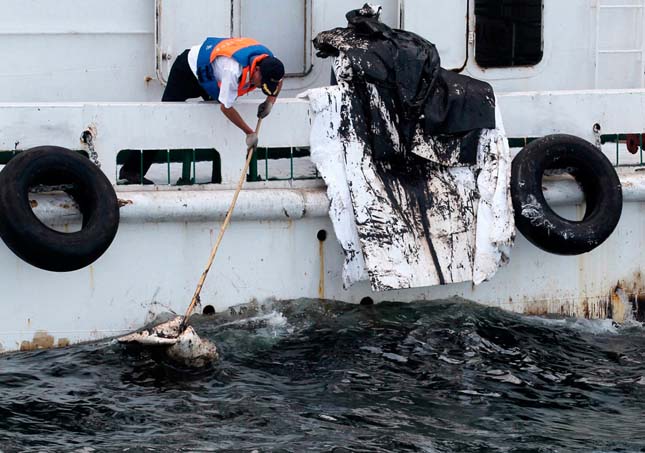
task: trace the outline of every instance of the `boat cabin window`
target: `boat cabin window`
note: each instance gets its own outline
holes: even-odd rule
[[[543,0],[475,0],[475,19],[476,23],[475,58],[478,65],[485,68],[500,67],[529,66],[539,63],[543,56]]]
[[[303,76],[308,73],[312,66],[311,5],[312,0],[280,0],[280,2],[261,0],[241,0],[239,4],[239,36],[247,36],[252,37],[268,47],[284,64],[287,77]]]

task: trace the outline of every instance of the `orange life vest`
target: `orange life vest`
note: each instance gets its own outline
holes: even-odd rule
[[[205,40],[200,49],[197,60],[197,75],[200,84],[213,100],[218,100],[221,82],[215,78],[212,67],[212,63],[218,56],[225,56],[235,59],[242,67],[242,73],[238,87],[238,96],[244,95],[256,88],[250,85],[251,76],[259,62],[268,56],[274,56],[270,50],[253,39],[249,38],[216,38],[210,37]]]

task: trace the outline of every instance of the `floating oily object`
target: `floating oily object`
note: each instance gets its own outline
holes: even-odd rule
[[[144,347],[155,347],[162,348],[165,355],[174,362],[192,368],[199,368],[204,367],[218,360],[219,356],[216,346],[212,342],[200,338],[190,325],[181,331],[183,317],[177,316],[171,320],[148,329],[121,337],[117,339],[118,343],[129,345],[138,345]]]
[[[192,368],[201,368],[209,365],[218,360],[219,356],[216,346],[210,341],[200,338],[192,327],[188,326],[178,337],[176,343],[168,348],[166,351],[167,356],[172,360]]]

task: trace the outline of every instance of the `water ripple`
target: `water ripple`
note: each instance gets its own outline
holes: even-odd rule
[[[359,306],[299,299],[262,306],[253,305],[194,321],[198,331],[219,345],[223,358],[219,365],[198,372],[179,369],[143,351],[127,350],[112,341],[60,349],[0,356],[0,451],[189,451],[480,452],[645,451],[642,414],[645,409],[645,331],[639,326],[620,327],[608,321],[562,320],[518,316],[463,301],[445,301]]]

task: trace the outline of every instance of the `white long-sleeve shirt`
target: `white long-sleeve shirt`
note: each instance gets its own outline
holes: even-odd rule
[[[242,66],[234,59],[229,57],[221,56],[215,59],[211,64],[213,69],[213,73],[216,79],[221,83],[218,101],[227,108],[232,107],[237,97],[239,79],[242,73]],[[190,49],[187,57],[190,69],[197,78],[197,59],[201,45],[197,45]]]

